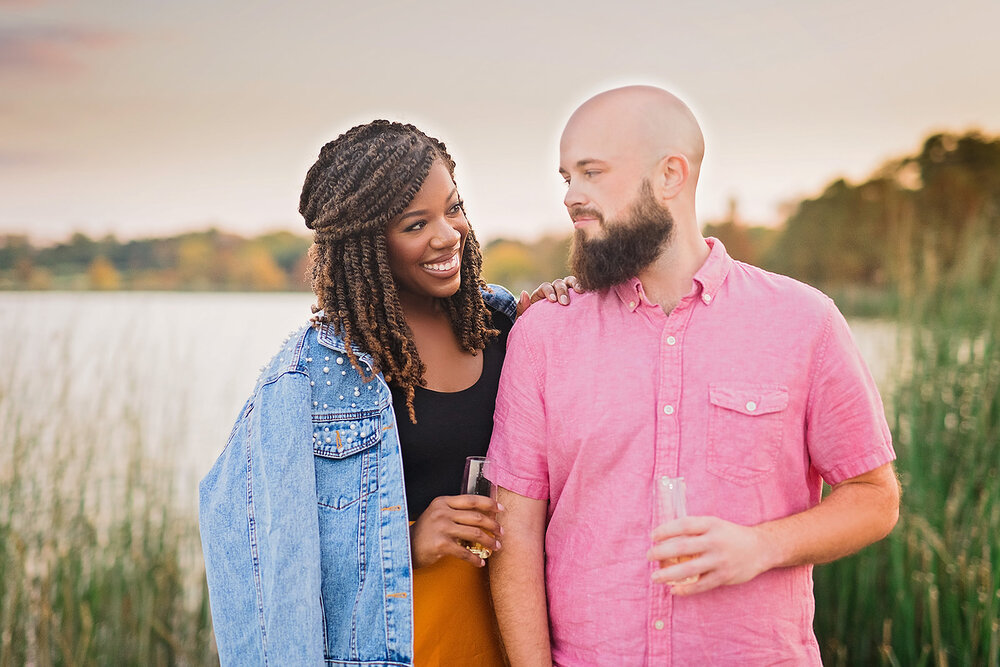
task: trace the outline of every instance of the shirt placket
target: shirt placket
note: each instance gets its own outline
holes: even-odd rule
[[[658,361],[658,379],[656,397],[656,422],[654,450],[653,485],[655,495],[656,481],[662,476],[677,477],[679,470],[680,430],[679,411],[681,395],[681,342],[682,328],[687,319],[686,309],[682,303],[667,317],[659,313],[661,325]],[[649,613],[647,623],[648,665],[673,665],[672,656],[673,597],[665,585],[652,583],[650,587]],[[659,524],[658,503],[654,497],[650,526],[650,530]],[[650,563],[650,573],[658,567],[658,563]]]

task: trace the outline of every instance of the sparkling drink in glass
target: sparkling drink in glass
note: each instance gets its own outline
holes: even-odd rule
[[[657,479],[657,495],[660,514],[659,518],[660,524],[671,520],[687,517],[686,502],[686,485],[683,477],[673,477],[663,476]],[[687,555],[661,561],[661,568],[693,559],[694,555]],[[698,575],[694,575],[675,582],[667,582],[671,584],[689,584],[698,581]]]
[[[461,494],[483,495],[496,501],[496,487],[484,474],[489,463],[485,457],[479,456],[466,457]],[[484,559],[488,558],[493,553],[491,549],[477,542],[473,543],[462,541],[462,545],[471,552]]]

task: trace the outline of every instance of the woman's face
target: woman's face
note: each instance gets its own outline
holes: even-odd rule
[[[445,165],[435,160],[422,186],[406,210],[389,223],[386,233],[390,268],[401,297],[428,297],[445,298],[457,293],[461,283],[461,265],[463,250],[469,227],[457,189]]]

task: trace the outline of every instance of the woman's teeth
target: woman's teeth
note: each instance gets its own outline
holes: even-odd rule
[[[457,253],[449,260],[445,262],[432,264],[428,263],[421,265],[426,268],[435,271],[446,271],[457,267],[459,263],[459,256]]]

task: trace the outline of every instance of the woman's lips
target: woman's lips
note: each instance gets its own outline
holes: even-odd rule
[[[447,272],[457,268],[460,262],[459,254],[456,252],[452,257],[442,262],[428,263],[421,264],[422,267],[428,270],[436,272]]]

